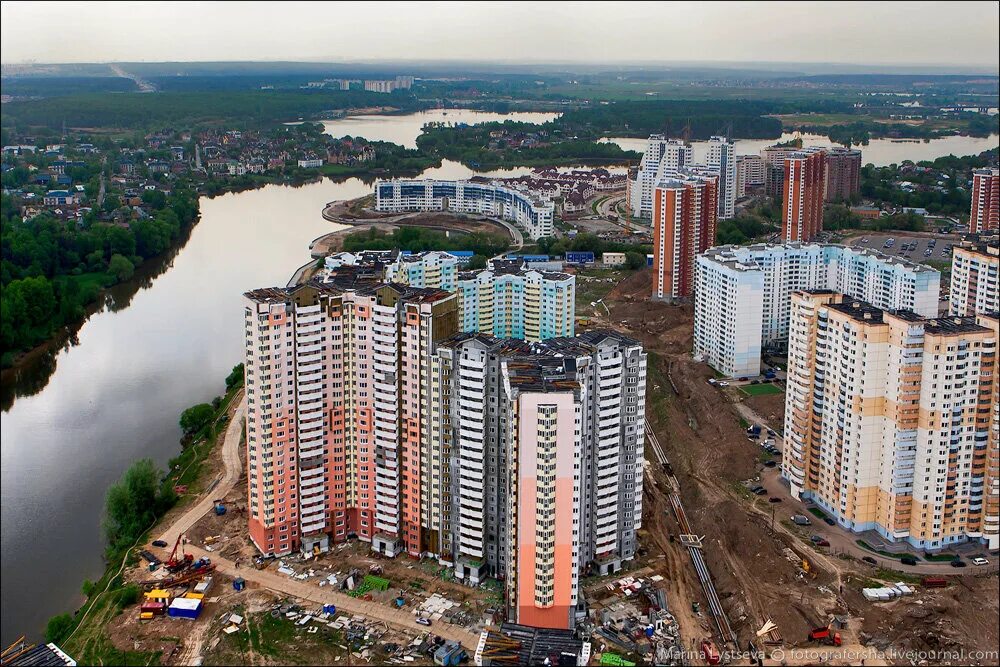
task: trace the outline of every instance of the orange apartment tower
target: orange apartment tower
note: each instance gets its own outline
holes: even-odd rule
[[[659,182],[654,190],[653,213],[654,260],[653,285],[653,298],[672,300],[687,298],[693,294],[694,267],[696,255],[715,245],[718,210],[718,176],[700,173],[689,173]]]
[[[996,230],[1000,225],[1000,169],[994,168],[974,170],[969,228],[970,233],[979,233],[991,229]]]
[[[827,173],[827,151],[819,148],[808,148],[787,155],[785,159],[782,236],[783,242],[809,242],[822,230],[823,208],[826,193]]]

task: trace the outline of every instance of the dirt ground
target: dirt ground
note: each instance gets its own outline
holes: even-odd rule
[[[862,645],[926,648],[938,641],[947,646],[997,647],[997,584],[995,576],[968,587],[953,586],[947,593],[933,592],[899,603],[900,611],[872,605],[859,594],[864,572],[856,562],[820,554],[783,525],[780,511],[772,518],[769,503],[756,501],[743,482],[757,479],[762,469],[758,448],[749,445],[732,401],[742,400],[779,430],[783,419],[783,395],[747,396],[708,385],[712,369],[691,359],[693,310],[690,305],[675,306],[649,300],[650,275],[648,270],[634,273],[606,296],[611,315],[606,323],[642,341],[649,354],[647,416],[672,465],[692,529],[704,537],[704,554],[719,596],[743,648],[767,619],[775,622],[787,648],[811,646],[805,639],[812,628],[827,624],[833,614],[847,614],[853,621],[843,632],[845,649],[862,649]],[[682,635],[688,644],[715,631],[687,551],[675,539],[679,530],[665,497],[666,474],[653,464],[645,480],[643,538],[649,552],[646,564],[666,576],[672,612],[677,613]],[[851,659],[830,654],[828,664],[851,664]],[[692,601],[700,601],[701,617],[690,613]],[[888,664],[909,664],[908,658],[888,659]],[[875,657],[866,664],[880,664]]]

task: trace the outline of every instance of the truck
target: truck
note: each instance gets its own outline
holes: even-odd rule
[[[841,633],[831,630],[830,626],[815,628],[809,634],[808,641],[818,641],[833,646],[841,646],[842,642]]]

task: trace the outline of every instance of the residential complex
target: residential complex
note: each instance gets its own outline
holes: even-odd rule
[[[514,187],[479,179],[449,181],[427,180],[404,180],[376,181],[376,211],[385,212],[430,211],[451,211],[461,213],[471,213],[499,217],[517,224],[523,228],[532,240],[553,235],[553,224],[554,204],[531,193],[519,190]]]
[[[465,332],[483,332],[499,337],[539,341],[549,338],[573,335],[575,328],[575,275],[533,268],[523,258],[511,259],[497,258],[489,261],[487,269],[468,271],[460,270],[469,258],[441,251],[406,254],[393,250],[355,253],[336,253],[326,258],[324,280],[339,280],[342,274],[339,267],[351,267],[350,276],[363,275],[373,279],[423,288],[437,288],[458,293],[459,330]]]
[[[1000,228],[1000,169],[994,168],[986,168],[973,171],[973,183],[969,227],[970,233],[980,233],[986,230]]]
[[[847,201],[860,192],[860,175],[862,164],[862,150],[839,147],[834,147],[826,150],[827,155],[826,201]]]
[[[718,219],[728,219],[735,216],[735,202],[738,196],[737,191],[738,184],[737,167],[737,158],[735,154],[735,143],[726,137],[712,136],[708,143],[708,151],[706,163],[709,168],[717,171],[719,176],[718,187]]]
[[[794,244],[758,244],[747,246],[718,246],[697,257],[695,268],[694,352],[721,373],[731,377],[752,377],[760,374],[761,352],[769,346],[779,346],[788,338],[791,294],[796,290],[813,289],[835,290],[891,310],[910,310],[928,318],[937,315],[940,274],[930,267],[870,250],[836,245]]]
[[[693,164],[692,147],[679,139],[668,139],[662,135],[651,135],[647,142],[647,146],[634,181],[629,184],[630,204],[633,216],[652,219],[653,215],[653,195],[656,185],[665,178],[672,176],[682,168]]]
[[[827,173],[826,149],[810,148],[797,151],[785,156],[783,186],[783,206],[781,238],[785,242],[809,242],[822,230],[823,210]]]
[[[689,173],[659,182],[654,189],[653,226],[653,298],[673,300],[691,297],[694,285],[694,266],[696,256],[714,244],[718,214],[718,176]]]
[[[786,146],[769,146],[761,149],[760,153],[764,163],[765,177],[765,188],[766,194],[779,198],[783,197],[785,177],[785,158],[800,149],[796,147]]]
[[[829,290],[795,292],[792,296],[782,472],[795,497],[808,498],[826,511],[839,525],[854,532],[875,531],[889,541],[906,542],[920,549],[937,550],[960,542],[977,541],[994,550],[1000,545],[1000,453],[998,447],[997,341],[1000,336],[997,314],[926,319],[907,311],[892,313]]]
[[[614,572],[635,555],[641,513],[646,357],[639,343],[609,331],[534,343],[459,331],[457,295],[445,291],[384,283],[356,266],[342,266],[324,281],[295,287],[255,290],[246,294],[246,336],[248,504],[251,540],[264,554],[323,551],[355,534],[382,555],[434,556],[455,569],[456,578],[474,584],[489,576],[504,580],[509,620],[543,627],[572,628],[579,598],[578,578],[583,571]]]
[[[993,313],[1000,312],[1000,248],[997,244],[973,243],[953,247],[950,282],[950,315],[969,316],[979,313]]]

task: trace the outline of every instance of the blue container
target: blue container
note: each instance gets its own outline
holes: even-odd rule
[[[565,253],[565,262],[572,264],[591,264],[595,263],[595,256],[593,252],[573,251]]]
[[[233,582],[233,588],[237,591],[241,591],[245,589],[246,583],[244,579],[238,576]]]

